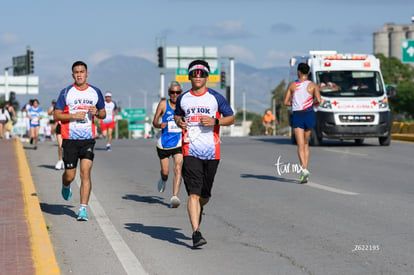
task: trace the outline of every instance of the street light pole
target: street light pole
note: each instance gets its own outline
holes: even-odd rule
[[[164,98],[165,96],[164,89],[165,91],[165,83],[164,85],[165,81],[165,75],[162,71],[160,74],[160,99]]]
[[[235,111],[235,83],[234,74],[235,76],[234,67],[234,58],[232,57],[230,57],[230,104],[233,111],[234,113]]]
[[[8,101],[9,99],[8,83],[8,70],[11,68],[13,68],[13,66],[9,66],[4,69],[5,70],[4,74],[5,78],[4,76],[5,82],[5,101]]]

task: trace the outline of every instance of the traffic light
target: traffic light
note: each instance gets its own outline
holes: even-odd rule
[[[26,61],[26,73],[29,74],[33,74],[34,72],[34,52],[32,50],[28,49],[27,48]]]
[[[158,47],[157,52],[158,50],[158,67],[163,68],[164,66],[164,60],[163,51],[163,47],[159,46],[161,47]]]
[[[223,70],[220,75],[220,81],[221,87],[222,89],[226,87],[226,74]]]

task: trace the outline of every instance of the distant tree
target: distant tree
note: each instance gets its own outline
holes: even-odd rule
[[[256,114],[252,120],[252,123],[250,127],[250,131],[249,135],[251,136],[264,135],[265,131],[265,128],[262,122],[263,117],[260,115]]]
[[[390,99],[391,110],[397,115],[393,117],[401,118],[400,120],[412,120],[414,116],[414,81],[403,81],[396,87],[396,96]]]
[[[380,64],[383,77],[386,84],[394,84],[396,87],[396,94],[394,98],[390,98],[390,107],[395,116],[403,119],[412,119],[414,115],[414,68],[408,64],[404,64],[398,59],[394,57],[387,58],[382,54],[375,55],[380,59]]]
[[[283,79],[276,87],[276,88],[272,90],[272,99],[276,99],[276,112],[275,116],[277,120],[278,124],[278,129],[280,130],[288,126],[289,126],[288,113],[287,106],[284,106],[283,103],[284,98],[287,86],[287,82]]]
[[[249,111],[246,110],[246,120],[249,121],[253,121],[253,119],[259,114]],[[235,120],[238,121],[242,121],[243,119],[243,110],[241,109],[237,109],[236,115],[235,116]]]
[[[380,66],[383,77],[386,84],[394,84],[398,85],[400,82],[414,79],[414,68],[407,64],[403,64],[400,60],[394,57],[386,57],[382,54],[376,54],[376,57],[380,59]]]
[[[123,138],[128,138],[128,120],[118,120],[118,127],[119,131],[118,135],[120,139]]]

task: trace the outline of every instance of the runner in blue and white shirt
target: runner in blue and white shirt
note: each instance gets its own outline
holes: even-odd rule
[[[193,246],[196,247],[206,244],[206,240],[202,236],[199,230],[199,225],[201,220],[203,207],[209,200],[216,171],[218,167],[220,156],[220,145],[219,132],[220,126],[227,126],[234,123],[234,116],[233,111],[224,97],[219,93],[206,87],[210,70],[209,64],[203,60],[195,60],[189,64],[188,70],[192,88],[188,91],[179,96],[177,100],[175,114],[175,121],[178,127],[183,129],[182,147],[184,156],[182,173],[186,189],[189,196],[188,205],[188,211],[193,231]]]
[[[89,74],[87,71],[87,65],[81,61],[77,61],[72,66],[72,76],[75,82],[61,91],[55,106],[54,117],[55,121],[61,121],[61,132],[63,140],[62,146],[65,171],[62,177],[62,195],[65,200],[69,200],[72,194],[70,186],[75,177],[77,164],[80,158],[80,173],[81,177],[80,198],[80,206],[77,220],[84,221],[88,220],[86,208],[88,203],[91,190],[91,170],[94,158],[95,132],[94,117],[100,119],[104,119],[106,115],[104,100],[100,89],[87,83],[87,78]]]
[[[182,87],[180,83],[175,81],[171,81],[168,88],[169,99],[161,99],[157,107],[152,124],[156,128],[161,128],[161,134],[157,143],[157,153],[160,160],[161,169],[160,173],[161,177],[158,183],[158,192],[164,192],[169,172],[169,156],[173,158],[174,175],[173,182],[173,195],[170,200],[171,207],[174,208],[178,207],[181,203],[178,195],[181,183],[181,173],[183,157],[181,144],[181,134],[182,130],[176,124],[174,120],[174,113],[176,106],[176,101],[178,97],[182,92]]]
[[[34,143],[34,149],[37,149],[38,140],[40,124],[41,114],[42,110],[39,106],[39,101],[36,99],[33,100],[33,105],[28,108],[27,113],[27,117],[29,118],[30,124],[30,133],[31,139]]]

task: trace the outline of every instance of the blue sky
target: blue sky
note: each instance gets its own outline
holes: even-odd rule
[[[337,1],[316,0],[310,1],[248,0],[192,0],[150,0],[146,1],[134,0],[120,1],[92,0],[9,0],[2,3],[0,13],[2,24],[0,31],[0,67],[11,66],[13,56],[25,54],[26,46],[30,45],[35,57],[35,75],[44,76],[60,74],[70,74],[70,65],[77,59],[85,60],[91,67],[103,60],[114,55],[126,55],[143,57],[155,63],[157,59],[156,52],[157,40],[162,37],[167,46],[216,46],[220,56],[233,56],[236,62],[241,62],[259,68],[288,65],[289,56],[306,53],[311,49],[335,49],[341,52],[372,53],[373,32],[381,29],[384,23],[409,24],[414,13],[414,0],[355,0]]]

